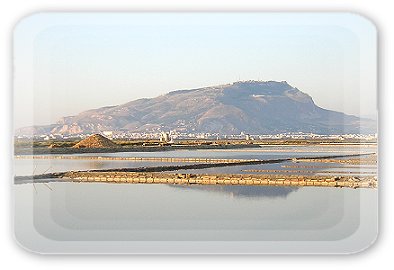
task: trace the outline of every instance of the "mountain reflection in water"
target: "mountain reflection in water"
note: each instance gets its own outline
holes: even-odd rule
[[[243,198],[258,198],[262,197],[271,198],[286,198],[291,192],[299,190],[297,187],[286,187],[264,186],[231,186],[209,185],[200,185],[202,186],[196,185],[191,186],[173,185],[168,185],[171,187],[181,189],[186,189],[200,191],[216,192],[219,193],[229,195],[232,197]]]

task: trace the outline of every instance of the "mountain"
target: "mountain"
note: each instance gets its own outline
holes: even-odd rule
[[[55,124],[44,126],[38,126],[21,129],[16,133],[20,134],[24,132],[66,134],[96,133],[109,130],[116,131],[151,132],[175,130],[182,132],[198,133],[203,132],[226,134],[238,134],[242,132],[253,134],[274,134],[288,132],[310,132],[320,134],[368,133],[375,133],[375,122],[338,112],[324,109],[316,105],[310,96],[285,82],[267,81],[243,81],[224,85],[187,90],[178,90],[153,98],[143,98],[120,105],[100,108],[83,112],[75,116],[64,117]]]

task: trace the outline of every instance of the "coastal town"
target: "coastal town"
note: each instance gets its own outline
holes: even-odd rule
[[[158,140],[161,142],[174,143],[181,140],[211,140],[209,141],[230,140],[259,141],[264,140],[333,140],[337,141],[356,140],[370,142],[376,142],[377,138],[377,134],[319,134],[299,132],[294,132],[274,134],[250,134],[243,132],[236,134],[204,133],[183,133],[175,131],[166,132],[166,131],[152,133],[144,132],[105,131],[101,131],[100,134],[110,139],[117,140]],[[50,134],[19,135],[15,136],[15,140],[30,140],[43,141],[82,140],[94,134],[88,133],[76,134],[72,134],[48,133]]]

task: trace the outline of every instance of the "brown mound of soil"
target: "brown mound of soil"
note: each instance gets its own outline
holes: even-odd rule
[[[73,148],[116,148],[120,146],[109,139],[99,134],[95,134],[79,142],[75,145],[74,144]]]
[[[51,144],[47,147],[50,148],[59,148],[60,146],[56,144]]]

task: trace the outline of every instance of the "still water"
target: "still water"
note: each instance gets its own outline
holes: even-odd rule
[[[378,190],[370,189],[321,188],[305,187],[301,188],[279,187],[223,186],[184,186],[153,184],[62,183],[50,183],[46,184],[31,184],[15,185],[16,213],[31,212],[35,230],[41,235],[49,239],[61,241],[82,240],[247,240],[334,240],[346,238],[356,231],[360,222],[360,197],[376,203]],[[282,149],[276,148],[249,151],[222,150],[218,151],[206,150],[192,151],[98,154],[102,156],[173,157],[249,158],[269,159],[273,158],[315,156],[374,152],[374,148],[340,147],[295,147]],[[98,169],[166,165],[165,163],[147,162],[80,160],[17,160],[15,162],[15,175],[26,175],[54,171]],[[220,172],[242,173],[244,166],[222,168]],[[24,215],[16,215],[16,224],[19,230],[24,230]],[[282,168],[282,164],[256,165],[261,169]],[[219,172],[218,168],[210,168],[201,172]],[[326,165],[341,170],[339,164]],[[371,174],[375,174],[376,168],[370,168]]]
[[[314,157],[336,155],[347,155],[368,153],[372,153],[376,152],[376,147],[370,146],[366,147],[348,146],[275,146],[265,146],[260,149],[234,150],[184,150],[157,152],[132,152],[76,154],[73,156],[91,156],[114,157],[156,157],[197,158],[252,159],[276,159],[306,157]],[[155,166],[184,165],[193,163],[132,161],[112,160],[83,160],[61,159],[15,159],[15,175],[28,175],[75,170],[94,170],[116,168],[129,168]],[[285,170],[285,166],[294,165],[292,162],[241,166],[234,166],[221,168],[219,167],[207,169],[191,170],[182,170],[181,173],[251,173],[246,170]],[[345,166],[341,164],[333,163],[320,164],[312,163],[307,163],[311,166],[319,165],[322,168],[304,169],[304,172],[296,172],[293,174],[307,174],[311,172],[316,173],[329,170],[350,172],[359,170],[357,166]],[[376,174],[376,166],[363,166],[362,171]]]

